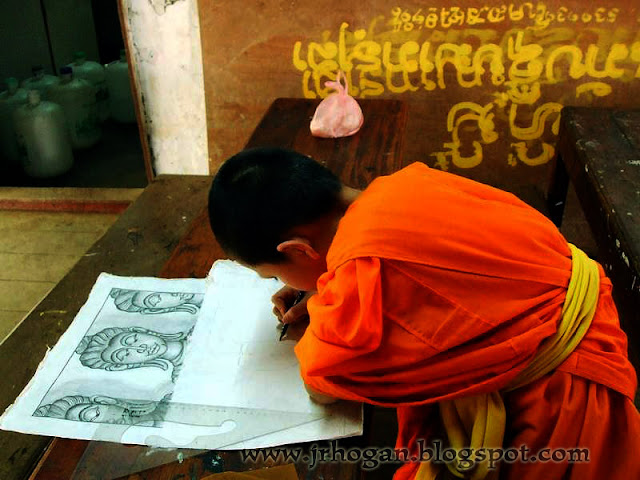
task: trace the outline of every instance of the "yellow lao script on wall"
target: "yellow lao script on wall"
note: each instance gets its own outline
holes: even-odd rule
[[[296,42],[293,47],[293,65],[301,74],[302,93],[307,98],[325,97],[329,93],[323,82],[334,78],[338,69],[346,71],[351,93],[359,98],[400,95],[409,102],[437,105],[431,113],[447,131],[432,156],[435,166],[446,170],[452,162],[458,168],[473,168],[483,161],[486,146],[501,141],[504,145],[502,160],[515,167],[519,162],[531,166],[541,165],[553,158],[562,105],[639,106],[640,87],[640,19],[634,7],[619,2],[620,6],[590,5],[575,1],[568,5],[551,9],[541,3],[507,4],[479,7],[426,7],[396,6],[374,18],[365,30],[343,23],[334,31],[325,31],[317,41]]]

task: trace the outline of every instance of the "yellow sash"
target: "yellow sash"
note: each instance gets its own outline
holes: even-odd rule
[[[513,390],[532,382],[552,371],[564,361],[573,351],[587,332],[595,313],[599,294],[599,272],[596,262],[590,259],[584,252],[573,245],[569,244],[572,254],[572,272],[562,312],[562,317],[556,333],[544,342],[531,363],[514,379],[507,385],[503,391]],[[458,452],[464,449],[476,452],[484,448],[502,448],[506,419],[505,407],[500,392],[491,393],[441,402],[439,404],[442,421],[447,434],[450,446]],[[473,480],[492,480],[498,478],[498,469],[490,470],[487,461],[475,463],[473,456],[467,461],[460,461],[460,454],[455,462],[446,464],[455,477]],[[422,462],[416,476],[416,480],[435,480],[439,470],[438,466],[428,462]]]

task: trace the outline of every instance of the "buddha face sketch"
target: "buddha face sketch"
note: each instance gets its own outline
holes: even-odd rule
[[[166,341],[156,334],[131,331],[119,333],[111,338],[101,354],[102,360],[109,361],[114,365],[126,365],[144,363],[160,358],[167,352],[168,347]]]
[[[106,405],[95,403],[88,403],[74,406],[67,411],[67,418],[85,422],[120,424],[135,424],[136,419],[131,416],[131,411],[120,405]]]
[[[147,295],[143,295],[144,292],[141,292],[136,295],[136,299],[142,302],[147,308],[170,308],[179,306],[187,303],[194,298],[194,294],[188,293],[154,293]]]
[[[122,289],[112,289],[110,295],[114,300],[115,305],[119,310],[131,313],[150,314],[157,314],[175,312],[185,312],[193,314],[197,313],[202,303],[202,294],[167,292],[160,292],[142,291]]]
[[[80,356],[79,360],[84,366],[95,369],[102,369],[108,371],[121,371],[135,368],[154,367],[167,371],[172,365],[172,381],[176,377],[184,355],[185,345],[190,332],[162,333],[139,327],[112,327],[104,329],[93,335],[86,335],[75,350]]]
[[[162,420],[163,413],[166,409],[162,406],[163,402],[155,402],[151,401],[145,402],[124,400],[106,396],[96,396],[74,395],[63,397],[51,403],[41,406],[34,412],[34,416],[54,418],[83,422],[125,425],[136,425],[153,426]]]

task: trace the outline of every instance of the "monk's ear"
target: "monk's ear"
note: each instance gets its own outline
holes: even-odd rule
[[[287,256],[293,258],[297,256],[303,256],[313,260],[316,260],[320,258],[320,254],[312,247],[308,239],[301,237],[295,237],[280,243],[277,247],[277,251],[283,253]]]

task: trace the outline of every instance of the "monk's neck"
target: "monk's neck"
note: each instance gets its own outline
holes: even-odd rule
[[[350,206],[358,197],[361,191],[344,185],[340,195],[340,201],[338,207],[325,217],[316,231],[316,237],[318,240],[318,252],[325,258],[332,243],[341,220]]]
[[[347,186],[343,186],[340,197],[341,197],[341,203],[344,208],[344,211],[357,199],[361,192],[362,191]]]

